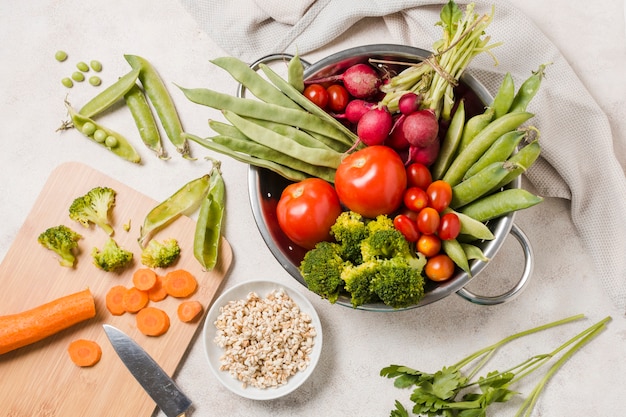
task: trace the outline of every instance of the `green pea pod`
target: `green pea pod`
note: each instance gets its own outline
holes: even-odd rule
[[[449,205],[452,209],[457,209],[487,194],[491,190],[512,170],[517,166],[508,162],[494,162],[483,169],[474,175],[452,187],[452,199]]]
[[[485,152],[466,172],[463,179],[467,179],[494,162],[502,162],[509,158],[526,134],[526,132],[522,130],[517,130],[508,132],[498,138]]]
[[[516,94],[510,108],[509,112],[526,111],[527,106],[536,94],[540,87],[541,81],[544,77],[547,64],[543,64],[539,66],[538,70],[533,72],[529,78],[525,80]]]
[[[92,119],[77,113],[66,101],[66,106],[72,121],[73,126],[83,134],[83,135],[99,145],[104,147],[118,156],[134,163],[141,163],[141,158],[135,149],[125,137],[118,133],[98,123]],[[114,145],[110,146],[110,142],[96,140],[94,136],[96,132],[104,132],[104,137],[108,138],[110,137],[114,138]]]
[[[460,212],[482,222],[506,215],[512,212],[531,207],[543,201],[543,198],[535,195],[524,189],[515,188],[513,189],[506,189],[479,199],[463,207]]]
[[[471,271],[469,265],[468,259],[463,248],[459,242],[455,239],[451,239],[449,240],[442,240],[442,249],[452,260],[456,265],[464,271],[471,277]]]
[[[514,81],[510,73],[506,73],[497,93],[490,107],[494,109],[494,118],[496,119],[508,113],[513,101],[515,94]]]
[[[460,100],[459,104],[451,120],[443,140],[442,141],[440,150],[437,158],[431,168],[431,173],[434,181],[435,180],[441,179],[451,163],[459,146],[462,135],[465,122],[465,111],[464,100]]]
[[[216,265],[218,258],[225,201],[225,184],[219,169],[219,164],[212,169],[210,176],[210,181],[209,190],[202,202],[199,213],[194,238],[194,255],[206,271],[211,271]]]
[[[173,101],[164,83],[150,62],[143,58],[135,55],[125,55],[125,58],[132,68],[140,71],[138,77],[148,98],[152,104],[163,127],[168,137],[179,153],[186,159],[191,159],[189,146],[183,135],[183,128],[180,119]]]
[[[482,113],[474,116],[469,119],[465,124],[458,148],[459,152],[465,149],[469,145],[476,135],[489,125],[493,120],[494,112],[494,108],[488,108]]]
[[[148,102],[145,97],[144,93],[136,83],[124,96],[125,102],[130,111],[138,130],[143,143],[161,159],[169,159],[162,145],[160,133]]]
[[[459,219],[461,228],[460,230],[460,234],[472,240],[493,240],[495,237],[487,225],[467,215],[447,207],[443,213],[447,213],[451,212],[456,214]]]
[[[535,140],[523,147],[516,153],[509,158],[510,162],[514,163],[518,166],[510,172],[498,183],[494,189],[494,191],[508,184],[528,169],[538,158],[540,156],[541,148],[538,140]]]
[[[288,81],[295,89],[301,93],[305,90],[303,74],[304,72],[304,67],[297,52],[289,61],[288,68]]]
[[[462,247],[465,253],[468,260],[472,260],[476,259],[484,262],[488,262],[489,258],[485,256],[482,250],[477,246],[472,244],[466,243],[461,243],[461,247]]]
[[[94,97],[81,108],[78,113],[86,117],[92,118],[103,112],[109,108],[115,103],[123,98],[128,91],[135,86],[139,75],[139,69],[133,69],[128,73],[121,77],[115,82]]]
[[[188,215],[194,212],[201,204],[209,190],[210,182],[210,177],[208,174],[198,178],[194,179],[190,181],[165,200],[153,208],[146,216],[140,230],[140,235],[138,242],[142,248],[146,246],[154,233],[162,229],[182,215]]]

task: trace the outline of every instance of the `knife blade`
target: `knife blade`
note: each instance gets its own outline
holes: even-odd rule
[[[112,345],[126,367],[167,417],[184,417],[192,402],[178,387],[175,383],[146,351],[125,333],[113,326],[104,323],[103,328]]]

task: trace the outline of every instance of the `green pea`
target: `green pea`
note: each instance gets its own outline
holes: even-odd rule
[[[88,122],[87,122],[83,125],[82,130],[82,131],[85,135],[89,136],[91,136],[95,133],[97,129],[94,123]]]
[[[77,63],[76,66],[77,69],[82,72],[87,72],[89,71],[89,67],[85,62],[81,61]]]
[[[71,77],[74,81],[80,82],[84,81],[85,77],[82,72],[77,71],[73,73]]]
[[[60,62],[62,62],[66,60],[68,56],[68,55],[65,51],[59,50],[55,53],[55,59]]]
[[[98,72],[102,71],[102,65],[100,62],[96,60],[92,60],[90,63],[91,68],[95,71]]]
[[[68,88],[72,88],[73,86],[73,82],[71,78],[67,77],[66,77],[62,79],[61,82],[64,86]]]
[[[93,137],[96,142],[100,143],[104,143],[107,136],[106,132],[103,130],[98,129],[93,133]]]
[[[102,81],[100,77],[96,76],[91,76],[89,79],[89,83],[94,86],[98,86],[100,85]]]
[[[118,141],[117,138],[111,135],[106,136],[106,137],[104,142],[106,146],[110,148],[114,148],[118,145]]]

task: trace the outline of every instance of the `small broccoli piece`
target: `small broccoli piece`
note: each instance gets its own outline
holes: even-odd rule
[[[379,215],[374,219],[367,222],[368,233],[370,234],[376,232],[380,230],[396,230],[392,218],[386,215]]]
[[[150,240],[147,246],[142,250],[141,259],[142,264],[151,268],[164,268],[170,266],[178,259],[181,250],[177,240],[172,238],[171,238],[160,241],[154,239]]]
[[[115,203],[116,192],[112,189],[108,187],[95,187],[86,194],[75,199],[70,206],[69,211],[69,217],[73,220],[77,221],[85,227],[89,227],[91,223],[95,224],[104,230],[110,237],[114,231],[109,220],[109,212]]]
[[[404,308],[418,303],[422,298],[424,294],[424,279],[421,272],[426,258],[412,258],[396,257],[389,259],[384,259],[377,261],[376,273],[371,282],[371,289],[385,304],[395,308]]]
[[[113,238],[109,238],[101,250],[94,247],[92,251],[93,263],[99,268],[108,272],[126,267],[133,259],[133,253],[122,248],[121,248]]]
[[[351,211],[345,211],[340,214],[331,228],[331,234],[339,244],[342,258],[355,264],[360,264],[362,261],[360,245],[361,241],[365,239],[369,234],[365,219],[358,213]]]
[[[390,229],[381,228],[368,235],[370,236],[361,242],[361,246],[362,257],[364,261],[376,259],[390,259],[396,257],[408,257],[413,256],[408,242],[404,237],[401,232],[394,228]]]
[[[299,269],[309,289],[323,298],[327,299],[332,303],[336,302],[343,287],[343,281],[341,278],[341,273],[346,263],[340,255],[340,246],[336,243],[322,241],[306,253],[302,261]]]
[[[373,292],[371,283],[377,273],[380,261],[373,260],[355,266],[351,265],[346,266],[343,270],[341,276],[345,283],[345,288],[350,294],[351,300],[351,304],[354,308],[367,303],[378,301],[377,295]]]
[[[60,226],[50,227],[38,236],[38,242],[46,248],[55,252],[59,257],[59,262],[61,266],[68,267],[74,267],[76,259],[74,251],[78,246],[78,242],[82,237],[82,236],[70,228],[64,225],[58,225]]]

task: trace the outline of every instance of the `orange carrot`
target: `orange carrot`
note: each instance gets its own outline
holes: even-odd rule
[[[149,291],[155,285],[157,280],[157,276],[156,272],[148,268],[138,268],[133,274],[133,282],[134,286],[140,290],[145,291]]]
[[[135,313],[142,309],[148,304],[149,300],[147,292],[141,290],[135,287],[131,287],[124,293],[123,298],[123,304],[126,311],[131,313]]]
[[[151,336],[159,336],[167,332],[170,326],[170,319],[166,312],[156,307],[145,307],[138,312],[136,316],[136,323],[137,327],[144,335]]]
[[[105,303],[107,308],[111,314],[116,315],[123,315],[126,311],[123,298],[128,289],[122,285],[117,285],[110,288],[106,294]]]
[[[189,271],[182,269],[178,269],[167,272],[164,285],[168,294],[174,297],[181,298],[187,297],[195,292],[197,288],[197,281],[193,275]]]
[[[100,361],[102,354],[101,347],[95,341],[83,339],[77,339],[70,343],[68,350],[70,358],[77,366],[84,367],[89,367],[94,365]]]
[[[148,292],[149,299],[154,302],[161,301],[166,298],[168,294],[163,285],[164,277],[157,275],[157,280],[155,284]]]
[[[0,355],[41,340],[58,332],[95,316],[96,312],[94,299],[89,288],[51,301],[24,312],[0,317]]]
[[[195,300],[190,300],[188,301],[184,301],[180,303],[177,309],[177,314],[179,319],[183,322],[191,322],[199,316],[203,310],[203,306],[199,301]]]

